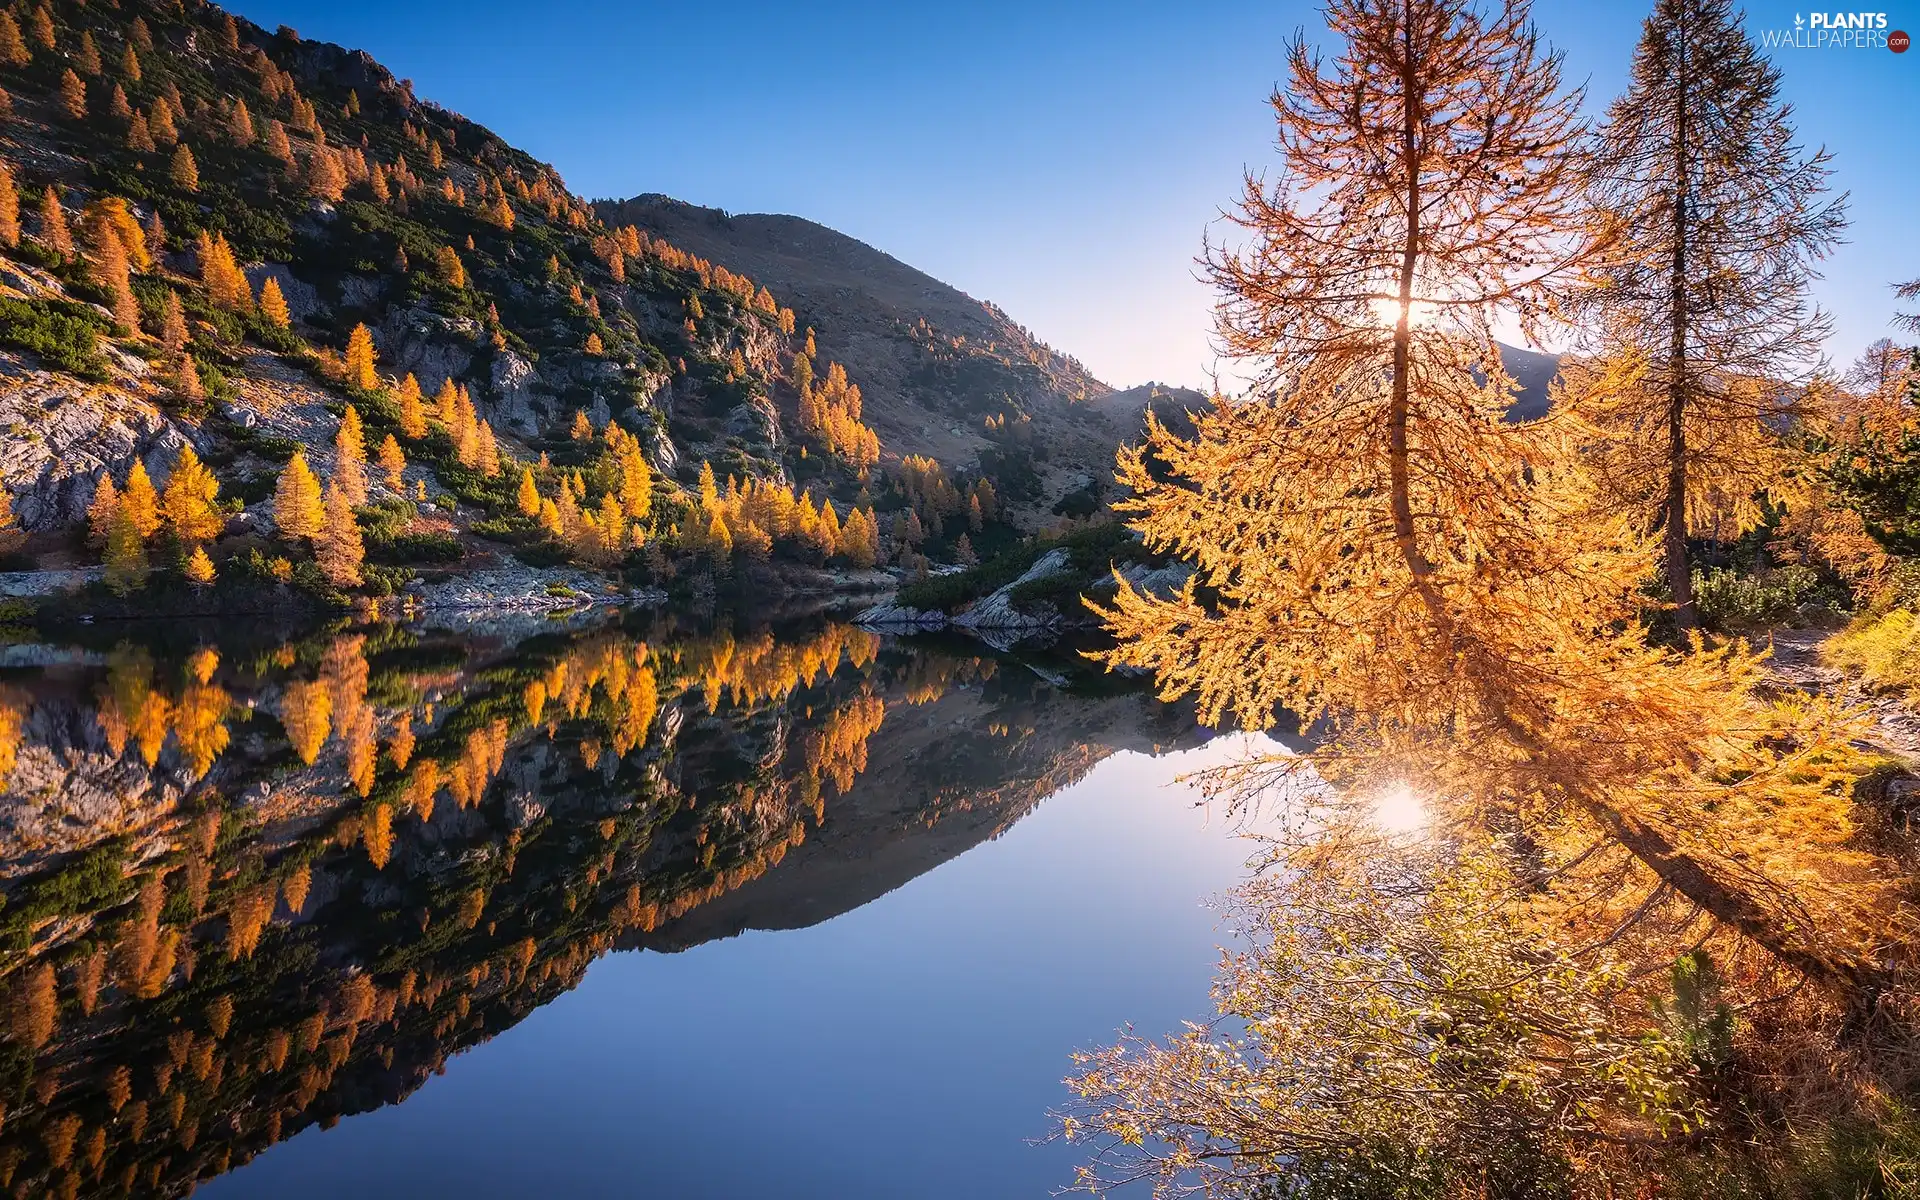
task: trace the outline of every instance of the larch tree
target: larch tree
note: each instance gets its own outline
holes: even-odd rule
[[[530,467],[524,467],[516,495],[516,505],[521,514],[530,518],[538,517],[541,509],[542,498],[538,490],[533,471]]]
[[[169,165],[168,177],[173,186],[183,192],[196,193],[199,189],[199,175],[197,163],[190,149],[184,142],[179,142],[176,146]]]
[[[16,182],[10,165],[0,160],[0,246],[9,249],[17,248],[20,242],[21,232],[19,217],[19,197]]]
[[[280,285],[274,276],[268,275],[262,283],[259,298],[259,310],[261,315],[268,323],[277,328],[286,329],[291,326],[291,315]]]
[[[63,110],[68,119],[76,122],[85,120],[88,112],[87,101],[87,90],[84,81],[70,68],[63,72],[60,83],[60,91]]]
[[[24,67],[31,62],[32,56],[22,36],[18,23],[10,12],[0,13],[0,63],[16,67]]]
[[[352,386],[364,390],[372,390],[380,386],[376,368],[376,353],[371,334],[364,324],[356,324],[349,337],[346,353],[347,382]]]
[[[343,487],[337,481],[327,489],[325,497],[323,527],[316,544],[316,558],[325,577],[337,587],[354,587],[362,583],[361,566],[364,560],[364,546],[351,501]]]
[[[53,185],[49,184],[43,191],[39,214],[39,239],[46,249],[61,261],[71,260],[74,253],[74,245],[70,229],[58,193]]]
[[[139,307],[132,290],[129,263],[126,247],[111,220],[103,215],[96,215],[88,221],[86,228],[89,246],[89,270],[93,281],[109,294],[114,321],[137,336],[140,331]]]
[[[163,348],[170,357],[177,357],[184,353],[188,344],[190,335],[185,318],[184,308],[177,293],[169,288],[164,310],[160,337]]]
[[[120,510],[128,514],[135,530],[142,540],[150,539],[162,526],[158,495],[143,460],[136,458],[131,467],[120,500]]]
[[[355,506],[363,505],[367,502],[368,490],[366,474],[367,458],[363,425],[356,406],[348,404],[337,428],[334,443],[335,464],[332,482],[342,490],[350,503]]]
[[[399,420],[401,434],[408,439],[416,441],[427,435],[427,424],[421,389],[415,377],[410,371],[402,380],[398,390]]]
[[[144,586],[150,570],[146,543],[129,505],[123,503],[115,507],[109,525],[104,557],[105,581],[112,590],[123,596]]]
[[[307,463],[303,450],[297,450],[277,479],[274,500],[274,522],[281,536],[289,540],[318,538],[323,528],[325,517],[320,483]]]
[[[1916,923],[1911,904],[1880,882],[1847,817],[1848,721],[1820,701],[1769,702],[1758,657],[1737,645],[1689,655],[1650,645],[1635,620],[1650,538],[1626,516],[1597,512],[1585,451],[1597,437],[1577,409],[1509,422],[1513,392],[1492,334],[1496,319],[1536,332],[1555,317],[1555,297],[1606,248],[1590,231],[1578,99],[1561,91],[1559,59],[1537,43],[1523,0],[1483,10],[1468,0],[1333,0],[1326,12],[1341,49],[1327,59],[1296,38],[1274,108],[1284,174],[1271,186],[1251,177],[1238,213],[1245,244],[1208,253],[1222,346],[1253,369],[1252,395],[1198,415],[1190,438],[1151,424],[1145,445],[1121,453],[1126,510],[1150,547],[1192,561],[1197,574],[1177,596],[1156,599],[1122,582],[1104,616],[1118,643],[1107,662],[1155,672],[1162,696],[1196,695],[1203,719],[1269,727],[1283,710],[1326,731],[1310,752],[1236,765],[1213,781],[1237,796],[1274,784],[1305,834],[1275,843],[1283,871],[1318,863],[1363,878],[1374,806],[1398,792],[1415,796],[1458,872],[1527,856],[1524,886],[1486,892],[1513,907],[1497,915],[1534,924],[1524,911],[1584,912],[1572,936],[1600,945],[1632,929],[1668,964],[1688,943],[1656,938],[1704,919],[1714,937],[1807,977],[1837,1002],[1869,1002],[1886,980],[1878,948]],[[1238,1047],[1202,1029],[1203,1051],[1082,1079],[1094,1135],[1111,1138],[1124,1170],[1150,1174],[1205,1132],[1181,1097],[1206,1093],[1223,1119],[1236,1097],[1251,1105]],[[1299,1148],[1317,1113],[1287,1108],[1290,1060],[1247,1065],[1280,1104],[1255,1110],[1277,1164]],[[1339,942],[1357,973],[1376,965],[1363,942]],[[1284,981],[1252,1017],[1289,1015]],[[1364,1149],[1368,1131],[1348,1126],[1330,1150]],[[1365,1041],[1343,1044],[1349,1064],[1372,1063]]]
[[[404,452],[396,439],[391,433],[383,439],[378,451],[378,460],[386,479],[387,485],[392,491],[404,495],[404,472],[407,462]]]
[[[1817,264],[1844,230],[1844,198],[1827,199],[1828,155],[1797,146],[1777,70],[1748,37],[1731,0],[1659,0],[1644,26],[1627,89],[1610,107],[1598,136],[1590,189],[1595,210],[1621,234],[1616,254],[1597,266],[1580,304],[1601,354],[1633,364],[1627,380],[1597,386],[1596,421],[1618,435],[1604,452],[1605,492],[1663,533],[1663,568],[1681,629],[1696,625],[1687,542],[1689,532],[1738,531],[1759,517],[1751,496],[1779,466],[1773,430],[1790,414],[1789,386],[1804,381],[1831,326],[1808,297]]]
[[[167,528],[182,546],[197,546],[218,536],[225,523],[217,503],[219,483],[214,474],[201,460],[191,445],[184,445],[181,450],[161,495],[161,512]]]
[[[183,575],[190,584],[196,587],[204,587],[210,585],[216,577],[216,568],[203,546],[195,545],[183,567]]]
[[[119,490],[110,472],[103,471],[99,479],[94,497],[89,506],[89,543],[102,549],[106,546],[113,521],[120,504]]]

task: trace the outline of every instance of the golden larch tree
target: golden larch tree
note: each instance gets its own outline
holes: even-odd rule
[[[274,520],[281,537],[289,540],[318,538],[324,526],[324,513],[321,488],[318,480],[307,463],[303,450],[296,450],[277,480],[274,499]]]
[[[263,281],[259,296],[259,310],[262,317],[272,326],[282,329],[290,328],[291,315],[280,285],[274,276],[269,275]]]
[[[364,324],[356,324],[349,337],[345,358],[347,381],[351,386],[364,390],[372,390],[380,386],[376,369],[376,355],[371,333]]]
[[[218,480],[189,444],[182,447],[161,497],[160,510],[166,527],[181,544],[194,546],[217,537],[225,523],[218,507]]]
[[[393,434],[387,434],[378,449],[378,462],[385,476],[387,485],[393,492],[404,494],[404,473],[407,463],[404,452]]]
[[[190,149],[184,142],[179,142],[176,146],[169,165],[169,180],[175,188],[188,193],[196,193],[199,188],[199,175],[197,163]]]
[[[364,545],[351,502],[344,489],[337,482],[328,488],[325,496],[323,529],[316,543],[316,556],[323,574],[337,587],[353,587],[362,584],[361,567],[364,560]]]
[[[345,409],[337,429],[334,444],[335,464],[332,482],[343,491],[350,504],[358,506],[367,503],[368,491],[366,472],[367,459],[363,425],[356,407],[350,403]]]

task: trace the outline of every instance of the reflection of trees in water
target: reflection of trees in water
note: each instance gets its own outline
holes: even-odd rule
[[[177,1194],[305,1126],[404,1097],[446,1060],[570,987],[625,931],[648,932],[776,867],[866,768],[868,740],[886,723],[888,696],[930,701],[951,681],[988,677],[982,664],[882,655],[878,637],[839,625],[788,636],[604,628],[489,648],[381,624],[285,645],[248,661],[199,650],[177,663],[130,644],[114,650],[79,692],[37,679],[0,696],[0,731],[15,759],[132,771],[139,784],[124,811],[149,819],[68,833],[57,855],[16,859],[0,914],[10,1021],[0,1064],[0,1185],[22,1195]],[[67,738],[31,739],[42,726]]]

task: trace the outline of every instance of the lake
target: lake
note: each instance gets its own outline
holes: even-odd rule
[[[1210,902],[1241,879],[1251,846],[1176,777],[1249,748],[1240,737],[1209,740],[1183,714],[1058,655],[1024,662],[968,644],[913,645],[822,621],[736,632],[635,614],[515,628],[367,625],[296,637],[102,631],[91,644],[15,654],[2,697],[18,728],[7,803],[13,979],[51,967],[59,1011],[38,1049],[14,1052],[4,1143],[14,1182],[76,1195],[138,1194],[248,1196],[1044,1196],[1070,1183],[1083,1148],[1043,1143],[1074,1049],[1108,1044],[1125,1023],[1154,1034],[1210,1013],[1208,982],[1229,931]]]

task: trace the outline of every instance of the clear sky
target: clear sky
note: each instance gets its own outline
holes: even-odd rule
[[[1282,70],[1281,47],[1296,28],[1323,31],[1316,7],[1293,0],[982,0],[966,4],[743,0],[620,3],[616,0],[238,0],[238,10],[258,23],[367,50],[427,96],[484,124],[560,170],[575,192],[595,198],[658,192],[735,212],[766,211],[804,215],[864,240],[1006,311],[1111,383],[1201,383],[1211,362],[1209,291],[1193,277],[1203,232],[1236,193],[1243,167],[1272,167],[1271,119],[1265,103]],[[1828,262],[1818,298],[1838,319],[1831,352],[1843,362],[1888,330],[1891,282],[1920,276],[1914,118],[1920,107],[1920,51],[1788,49],[1776,51],[1802,140],[1834,152],[1837,187],[1852,192],[1850,242]],[[1534,18],[1600,107],[1622,84],[1646,4],[1539,0]],[[1796,0],[1760,0],[1749,9],[1749,29],[1792,27]],[[1920,33],[1920,4],[1904,0],[1891,25]]]

